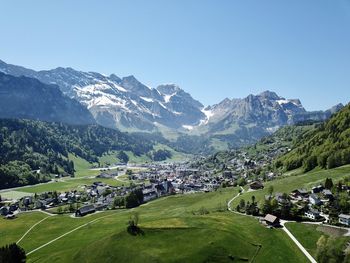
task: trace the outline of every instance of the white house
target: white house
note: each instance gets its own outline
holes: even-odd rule
[[[340,214],[339,217],[339,223],[343,224],[344,225],[350,226],[350,215],[342,214]]]
[[[314,205],[321,205],[322,203],[320,199],[319,199],[317,195],[313,194],[312,193],[309,197],[309,202]]]
[[[305,212],[305,216],[313,220],[318,219],[320,216],[320,212],[318,210],[314,209],[310,209],[309,211]]]

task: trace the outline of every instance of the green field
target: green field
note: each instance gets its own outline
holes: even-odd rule
[[[347,176],[350,176],[350,165],[346,165],[338,168],[327,170],[316,169],[307,173],[303,174],[290,175],[268,182],[264,184],[264,189],[245,193],[239,198],[232,202],[232,208],[236,207],[241,199],[247,200],[251,200],[251,197],[254,195],[259,203],[264,201],[264,196],[268,194],[268,186],[272,185],[274,189],[274,193],[278,192],[281,193],[289,193],[294,190],[298,188],[304,188],[310,190],[314,186],[320,183],[323,183],[327,177],[332,178],[335,182]]]
[[[11,190],[9,191],[4,191],[0,192],[0,196],[5,199],[16,199],[18,200],[26,196],[30,195],[32,195],[27,193],[29,192],[19,191]]]
[[[77,190],[82,189],[84,185],[90,185],[94,182],[103,182],[112,186],[116,186],[127,185],[129,184],[126,182],[121,182],[115,179],[93,178],[66,178],[68,179],[63,179],[64,181],[51,182],[49,183],[42,184],[31,186],[18,188],[18,190],[22,192],[33,193],[38,193],[54,191],[63,192],[61,191]]]
[[[93,164],[73,154],[69,154],[69,160],[71,160],[74,162],[75,176],[75,177],[79,177],[94,176],[98,175],[101,172],[94,170],[89,170],[92,168]]]
[[[191,156],[186,154],[178,152],[166,145],[158,143],[159,144],[154,145],[154,150],[158,150],[162,149],[171,151],[172,157],[166,160],[166,162],[173,162],[182,161],[187,159]],[[108,166],[121,161],[116,157],[117,153],[116,151],[112,151],[110,152],[105,154],[99,158],[99,161],[102,166]],[[129,163],[134,163],[138,164],[147,163],[153,162],[150,157],[145,154],[138,156],[133,153],[130,151],[125,151],[129,158]]]
[[[125,210],[108,211],[77,219],[64,215],[50,217],[35,227],[19,244],[28,252],[86,223],[88,224],[69,234],[32,253],[28,257],[28,262],[98,262],[102,260],[106,262],[236,262],[244,260],[259,262],[307,262],[307,260],[295,245],[281,229],[268,229],[260,225],[257,219],[234,214],[225,210],[226,203],[238,193],[238,187],[221,189],[215,192],[172,196],[158,199],[135,209]],[[296,188],[304,187],[308,188],[322,181],[327,177],[331,177],[336,180],[348,175],[350,171],[350,166],[346,166],[331,170],[314,171],[301,175],[294,175],[267,183],[273,185],[276,192],[288,192]],[[46,216],[38,213],[27,213],[12,221],[1,219],[0,224],[0,232],[2,236],[0,244],[14,242],[34,223]],[[315,250],[315,243],[322,233],[314,229],[312,225],[291,224],[287,226],[314,256]],[[132,236],[126,232],[126,226],[130,215],[136,211],[140,217],[140,226],[144,234],[137,236]],[[249,199],[254,194],[258,199],[264,195],[266,190],[243,193],[242,198]],[[75,180],[85,180],[83,177]],[[199,213],[204,210],[209,213]],[[96,219],[99,221],[90,222]]]
[[[44,244],[77,227],[98,218],[102,219],[89,224],[70,234],[29,255],[28,262],[170,262],[237,262],[244,260],[259,262],[307,262],[303,255],[285,233],[279,229],[268,229],[260,225],[256,219],[233,214],[227,211],[219,212],[225,203],[237,193],[238,188],[226,188],[216,192],[173,196],[159,199],[135,209],[127,210],[108,211],[77,219],[64,215],[50,217],[37,226],[19,243],[28,252]],[[7,235],[5,239],[1,239],[0,244],[16,241],[30,224],[44,217],[37,213],[19,215],[17,219],[10,221],[0,219],[0,233]],[[138,212],[140,219],[140,226],[145,234],[138,236],[131,236],[126,231],[126,226],[130,213]],[[202,206],[208,210],[210,214],[200,215],[196,213]],[[22,229],[14,229],[13,224],[20,226],[26,222]],[[28,219],[32,214],[34,218]],[[11,230],[15,233],[10,235]]]

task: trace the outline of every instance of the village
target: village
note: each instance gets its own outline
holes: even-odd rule
[[[237,212],[257,216],[264,225],[271,227],[280,227],[280,219],[289,221],[306,222],[316,222],[329,225],[350,227],[350,214],[349,197],[350,187],[349,182],[350,178],[346,177],[341,181],[334,185],[332,179],[328,178],[323,183],[313,186],[309,191],[302,188],[296,189],[289,193],[274,193],[273,187],[269,186],[267,190],[267,194],[261,202],[259,207],[253,195],[251,202],[245,202],[242,198],[236,209]],[[249,184],[249,191],[253,192],[264,189],[264,184],[260,181],[255,181]]]
[[[232,175],[230,172],[225,172],[219,175],[214,175],[213,172],[203,172],[197,169],[190,168],[188,164],[184,163],[178,164],[146,164],[141,166],[142,169],[131,169],[135,166],[122,165],[117,169],[101,168],[100,174],[95,177],[96,181],[89,185],[83,185],[78,188],[63,192],[51,191],[25,196],[18,199],[8,199],[2,198],[0,201],[0,214],[7,219],[14,219],[18,213],[39,209],[52,213],[71,213],[75,216],[84,216],[88,214],[107,209],[125,208],[131,208],[164,196],[178,194],[189,194],[197,192],[207,192],[214,191],[220,187],[233,186],[237,184],[237,177]],[[103,182],[103,179],[115,179],[124,183],[120,186],[112,186]],[[133,198],[136,193],[137,198]]]

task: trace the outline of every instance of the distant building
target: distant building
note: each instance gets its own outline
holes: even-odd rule
[[[250,183],[249,187],[254,190],[263,189],[264,187],[263,183],[259,181],[255,181],[251,183]]]
[[[323,191],[324,187],[321,185],[319,185],[312,188],[312,193],[315,193],[313,194],[318,193],[319,193]]]
[[[267,214],[264,219],[264,221],[265,221],[267,225],[276,226],[280,225],[279,224],[279,218],[271,214]]]
[[[96,212],[95,211],[95,207],[92,205],[87,205],[85,206],[84,206],[78,209],[75,214],[77,216],[84,216],[88,214]]]
[[[344,224],[342,225],[350,226],[350,215],[344,214],[340,214],[339,217],[339,223]]]
[[[320,217],[320,212],[318,210],[314,209],[310,209],[309,211],[305,212],[305,216],[313,220],[319,219]]]
[[[323,195],[327,198],[331,200],[332,198],[333,200],[333,196],[332,192],[328,189],[324,189],[322,192]]]
[[[156,190],[152,189],[143,189],[144,202],[147,202],[151,200],[156,199],[158,195],[157,194]]]
[[[309,197],[309,202],[313,205],[317,205],[317,206],[322,204],[322,202],[317,195],[313,194],[312,193]]]
[[[297,189],[293,191],[292,191],[291,195],[295,198],[301,197],[300,198],[308,197],[308,195],[309,195],[307,190],[305,189]]]

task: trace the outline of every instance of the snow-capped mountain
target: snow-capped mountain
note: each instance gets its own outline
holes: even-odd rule
[[[219,103],[205,108],[202,104],[175,84],[166,84],[153,88],[146,86],[133,76],[120,78],[113,74],[107,76],[99,73],[78,71],[71,68],[58,68],[50,70],[35,71],[30,69],[5,63],[0,60],[0,71],[15,76],[25,76],[35,78],[46,84],[56,84],[64,94],[78,101],[90,111],[98,124],[108,127],[132,131],[163,131],[167,130],[196,135],[200,134],[208,138],[215,138],[232,145],[240,145],[253,142],[285,125],[310,120],[326,120],[331,114],[340,109],[344,105],[338,105],[329,111],[307,112],[298,99],[286,99],[269,90],[257,95],[250,95],[242,99],[225,99]]]
[[[174,129],[180,129],[184,126],[194,126],[199,124],[199,121],[205,117],[202,111],[203,105],[199,102],[195,100],[187,93],[174,84],[161,85],[156,88],[151,88],[141,83],[133,76],[120,78],[113,74],[108,76],[93,72],[84,72],[75,70],[71,68],[58,68],[51,70],[36,71],[13,65],[0,61],[0,71],[16,76],[24,75],[30,77],[36,78],[45,83],[58,85],[63,93],[77,100],[88,108],[98,123],[107,127],[126,129],[147,130],[154,130],[159,124]]]
[[[328,119],[332,114],[342,108],[342,103],[326,111],[309,112],[304,109],[299,99],[286,99],[277,95],[277,94],[268,90],[257,95],[250,95],[242,99],[225,99],[218,104],[205,108],[202,112],[207,116],[201,120],[199,125],[191,128],[191,132],[208,134],[225,141],[229,141],[232,144],[239,145],[252,142],[266,135],[275,131],[280,127],[304,121],[311,120],[319,121]]]
[[[306,112],[301,103],[298,99],[286,99],[277,95],[276,93],[270,91],[266,91],[258,95],[250,95],[243,99],[233,99],[231,100],[227,98],[218,104],[212,106],[205,109],[206,114],[208,117],[201,122],[205,125],[211,126],[219,122],[223,122],[230,125],[237,122],[244,123],[259,123],[268,127],[279,126],[292,123],[293,121],[293,116]],[[227,125],[223,125],[223,128]]]

